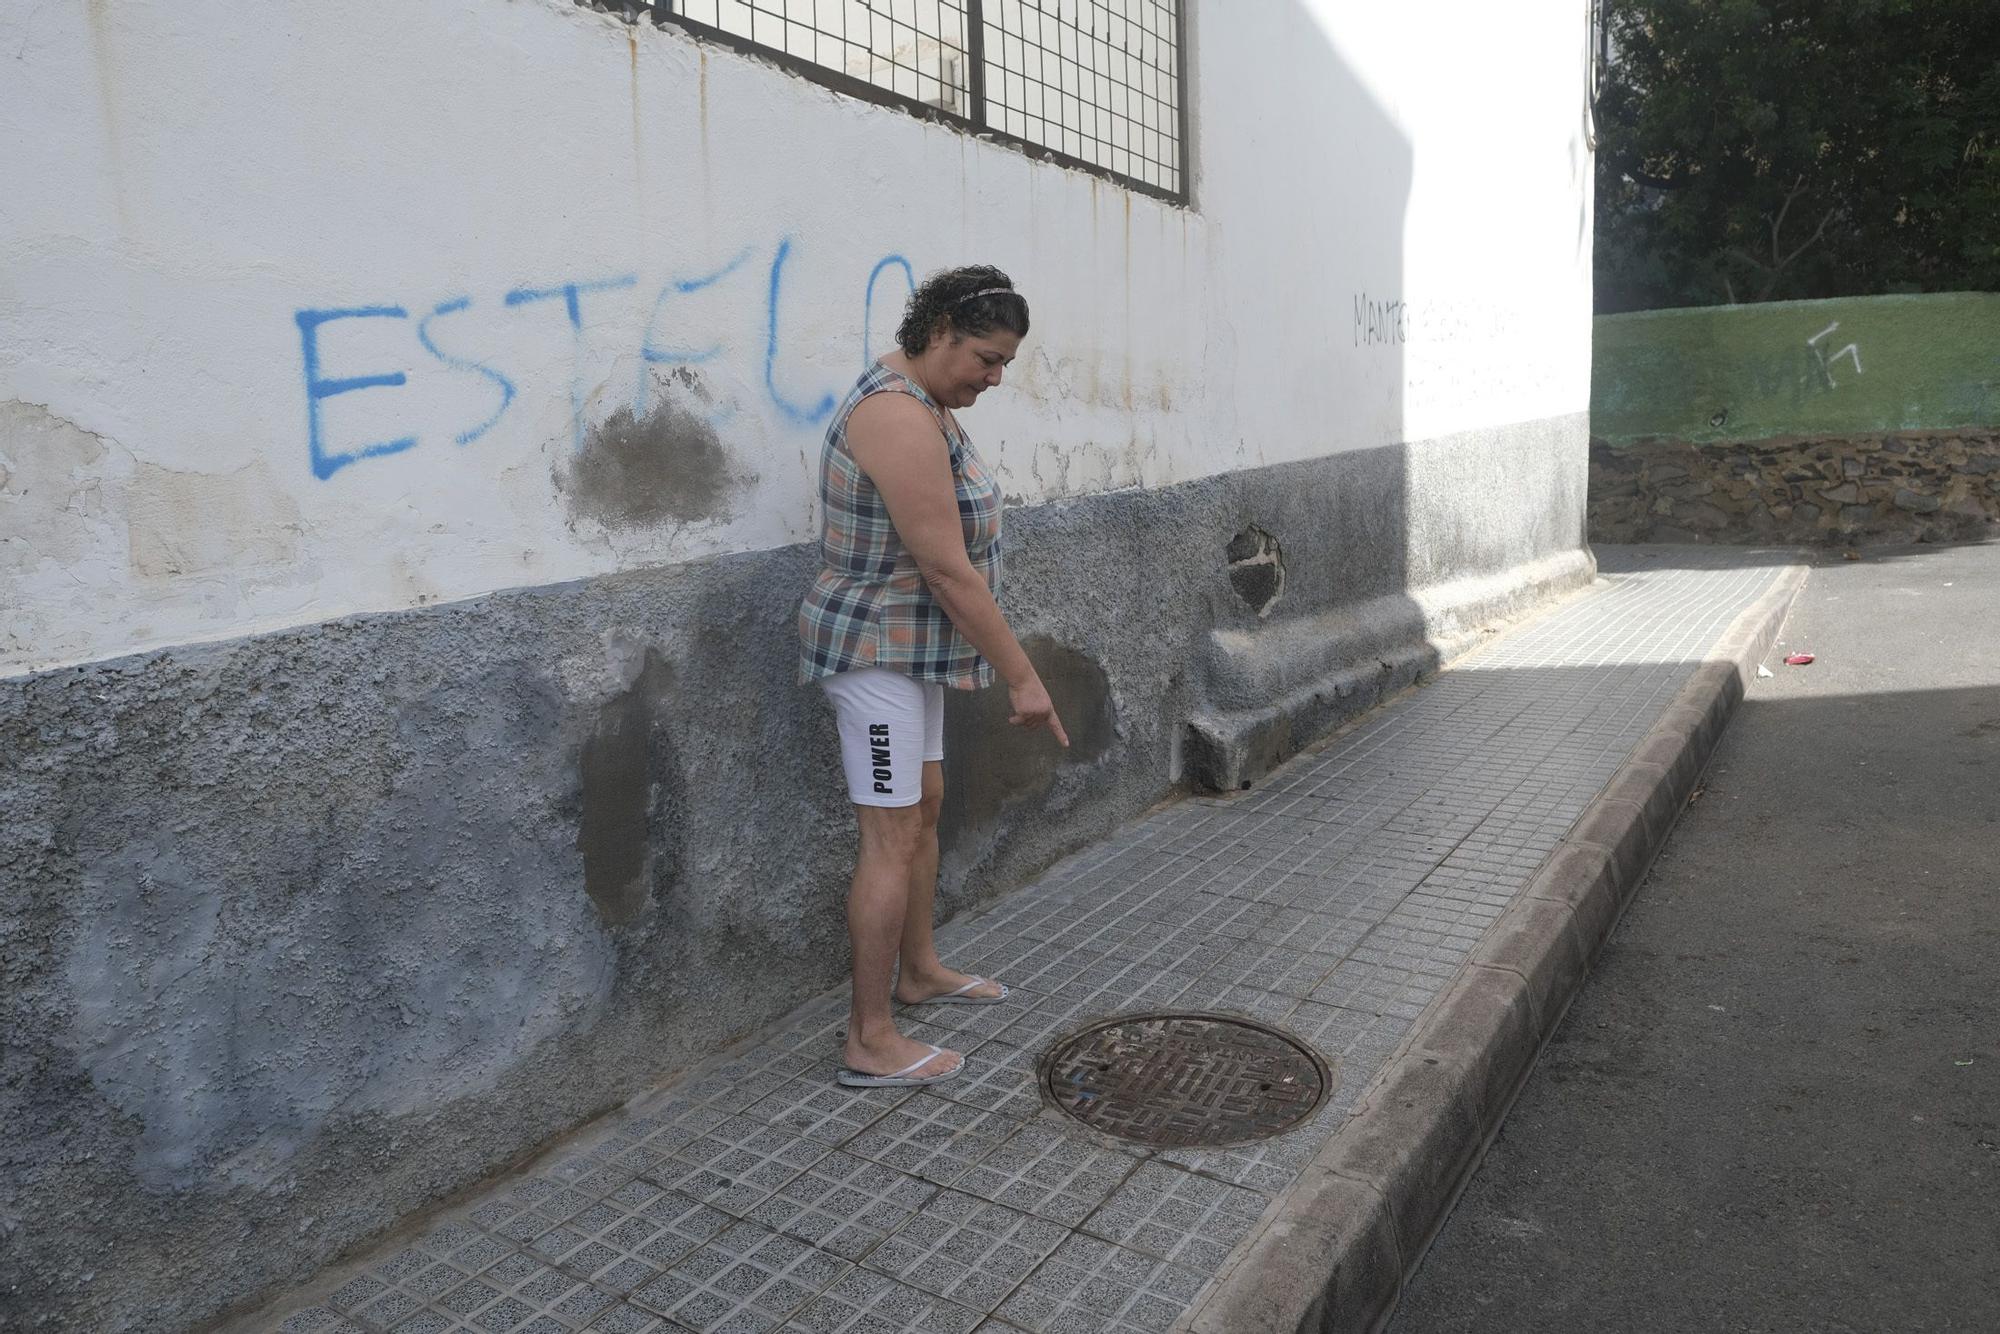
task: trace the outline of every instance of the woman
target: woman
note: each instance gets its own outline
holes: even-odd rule
[[[1029,327],[1028,306],[1004,273],[983,265],[934,274],[913,292],[892,350],[864,373],[829,424],[822,459],[822,569],[800,607],[801,680],[821,682],[836,711],[845,772],[860,831],[848,908],[854,996],[839,1083],[861,1088],[934,1084],[960,1072],[963,1056],[901,1035],[895,1026],[891,998],[903,1002],[998,1003],[1009,994],[1005,985],[948,969],[937,955],[931,924],[938,863],[937,821],[943,793],[943,689],[984,687],[998,674],[1008,684],[1013,725],[1048,729],[1065,748],[1069,743],[1051,699],[997,605],[1002,494],[953,414],[999,383]]]

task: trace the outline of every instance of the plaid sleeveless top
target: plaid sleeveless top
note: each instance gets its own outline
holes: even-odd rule
[[[908,393],[930,408],[947,443],[968,556],[997,598],[1000,578],[1002,490],[973,449],[970,439],[913,380],[878,362],[862,375],[828,425],[821,461],[821,569],[804,598],[798,615],[801,683],[857,668],[876,666],[966,690],[991,684],[994,670],[960,634],[930,590],[898,535],[877,489],[853,457],[846,440],[846,426],[853,409],[871,393]]]

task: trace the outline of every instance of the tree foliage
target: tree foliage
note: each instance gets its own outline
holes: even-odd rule
[[[1598,106],[1597,286],[1599,311],[1895,292],[2000,289],[2000,0],[1605,0],[1613,56]]]

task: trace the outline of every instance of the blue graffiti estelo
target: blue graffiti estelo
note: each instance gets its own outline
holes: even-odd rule
[[[444,431],[457,446],[471,445],[494,430],[521,399],[520,378],[494,362],[454,349],[466,347],[486,311],[520,311],[558,301],[567,319],[573,352],[569,391],[572,445],[581,450],[587,437],[588,390],[581,371],[586,334],[592,330],[590,297],[636,288],[638,275],[621,275],[507,288],[497,301],[482,306],[467,294],[436,300],[413,326],[415,347],[439,368],[485,381],[494,397],[477,418],[464,419]],[[345,375],[329,374],[323,364],[323,332],[329,324],[349,320],[410,320],[409,308],[397,303],[298,309],[292,314],[299,334],[306,409],[307,456],[313,476],[325,482],[355,463],[411,451],[427,433],[412,429],[388,439],[356,444],[332,440],[324,405],[329,399],[363,390],[408,388],[415,360],[406,368]],[[724,263],[697,275],[668,278],[644,306],[633,342],[639,369],[632,402],[635,416],[646,411],[650,367],[702,365],[723,358],[729,347],[713,328],[686,327],[673,339],[662,325],[676,304],[731,282],[746,271],[753,251],[745,249]],[[776,420],[797,430],[820,427],[834,411],[838,399],[830,388],[804,397],[782,387],[784,287],[795,244],[787,237],[774,247],[763,290],[761,389]],[[914,269],[904,255],[888,254],[871,264],[863,290],[858,335],[862,365],[872,360],[871,336],[879,284],[886,273],[900,272],[906,291],[915,289]]]

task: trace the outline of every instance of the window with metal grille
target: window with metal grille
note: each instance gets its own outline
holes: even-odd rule
[[[1186,111],[1181,0],[632,0],[663,21],[770,58],[844,91],[958,124],[968,130],[1174,201],[1185,200]]]

